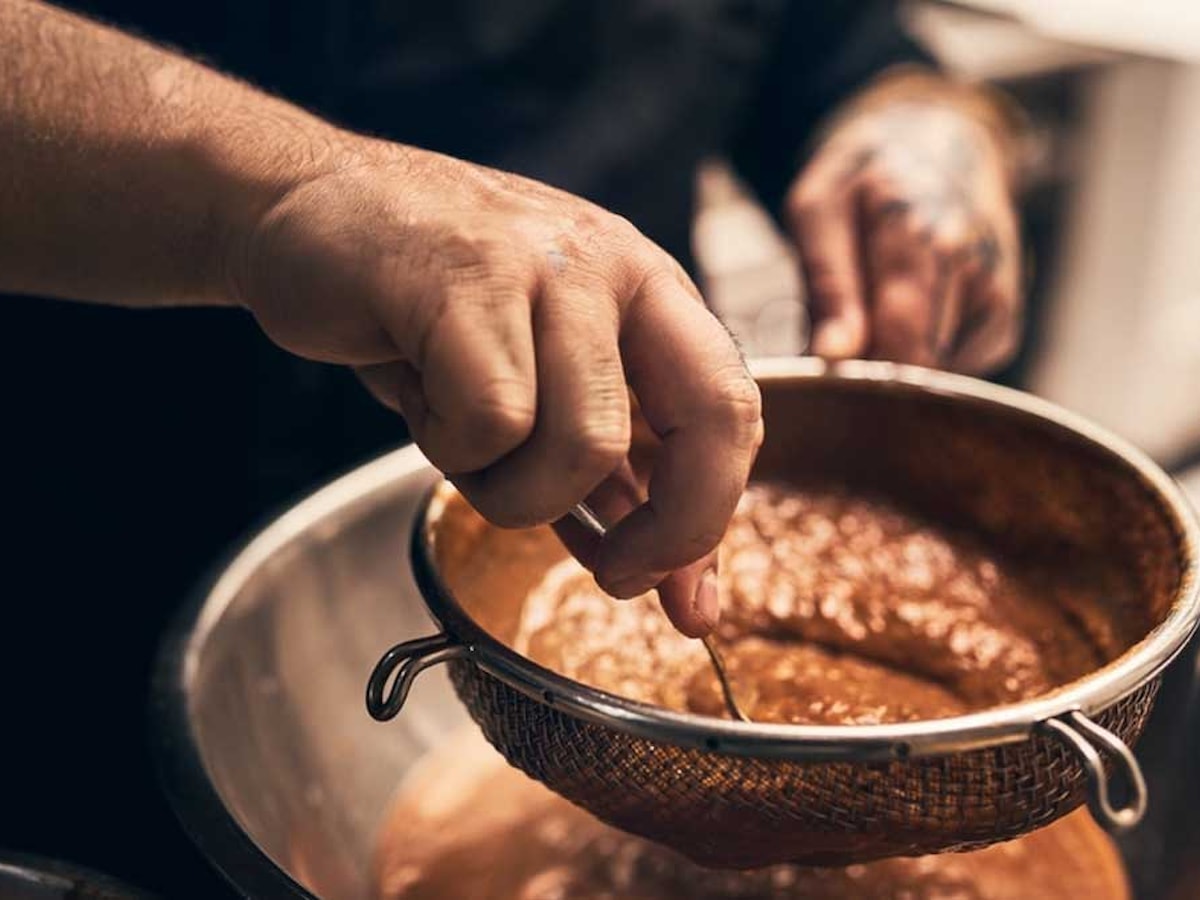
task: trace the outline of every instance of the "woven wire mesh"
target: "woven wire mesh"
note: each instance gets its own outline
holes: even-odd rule
[[[1046,824],[1079,806],[1085,800],[1085,776],[1074,752],[1052,734],[1036,733],[1021,742],[951,754],[878,763],[793,761],[732,755],[672,745],[590,722],[519,692],[465,660],[449,666],[456,691],[489,740],[513,765],[611,825],[669,846],[703,865],[748,869],[782,862],[831,865],[895,855],[914,855],[974,848],[1013,838]],[[1129,744],[1137,739],[1152,708],[1160,681],[1156,678],[1093,718]]]

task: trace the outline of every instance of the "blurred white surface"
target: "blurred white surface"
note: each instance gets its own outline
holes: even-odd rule
[[[1168,459],[1200,444],[1200,164],[1200,0],[961,0],[954,4],[915,2],[907,8],[910,28],[952,72],[970,79],[1016,80],[1068,69],[1081,70],[1084,103],[1074,127],[1070,180],[1075,184],[1058,257],[1035,262],[1052,274],[1046,338],[1029,387],[1114,429],[1160,458]]]
[[[1180,479],[1182,486],[1196,508],[1200,511],[1200,465],[1184,473]]]
[[[699,209],[693,227],[693,243],[706,298],[749,357],[794,356],[803,351],[807,343],[807,323],[798,264],[790,245],[762,206],[745,190],[725,163],[716,160],[705,164],[699,174]]]
[[[1200,165],[1200,67],[1151,60],[1131,60],[1096,71],[1088,84],[1078,179],[1060,259],[1049,261],[1057,273],[1045,352],[1034,373],[1033,389],[1118,431],[1158,457],[1167,459],[1200,441]]]
[[[1160,459],[1169,459],[1200,443],[1200,145],[1200,0],[964,0],[956,4],[913,2],[907,10],[910,28],[950,70],[962,77],[1012,83],[1070,69],[1082,83],[1082,107],[1072,113],[1065,173],[1073,186],[1057,257],[1035,261],[1051,278],[1045,338],[1028,387],[1119,432]],[[707,295],[750,356],[798,353],[807,338],[796,260],[770,218],[741,191],[726,167],[707,166],[701,177],[702,206],[695,225],[695,241]]]
[[[963,5],[1015,18],[1038,35],[1081,45],[1186,62],[1200,62],[1200,4],[1195,0],[958,0]]]
[[[1024,77],[1113,60],[1118,54],[1100,47],[1076,44],[1034,30],[1020,20],[981,13],[971,9],[926,2],[912,2],[905,8],[905,21],[910,32],[921,41],[947,70],[970,80],[981,81]]]

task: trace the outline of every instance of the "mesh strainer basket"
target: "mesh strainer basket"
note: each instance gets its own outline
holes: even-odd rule
[[[610,824],[665,844],[706,865],[745,868],[783,862],[826,864],[972,848],[1008,839],[1048,823],[1086,801],[1099,822],[1113,831],[1134,826],[1146,809],[1145,785],[1131,750],[1152,708],[1162,670],[1187,641],[1197,623],[1197,523],[1176,485],[1142,454],[1070,414],[1026,395],[959,376],[879,363],[826,364],[789,359],[755,367],[764,396],[767,436],[754,477],[840,483],[887,497],[930,519],[967,530],[1017,559],[1045,553],[1063,567],[1084,567],[1128,588],[1104,599],[1124,652],[1100,670],[1036,699],[953,718],[867,726],[813,726],[743,723],[659,709],[580,684],[535,664],[508,647],[529,583],[513,577],[479,590],[469,571],[486,554],[527,552],[530,541],[553,541],[549,533],[505,532],[483,524],[446,483],[433,491],[414,531],[412,547],[416,577],[441,634],[395,646],[380,660],[367,687],[368,709],[379,720],[396,716],[417,673],[445,661],[458,694],[489,740],[517,767]],[[1109,777],[1119,775],[1125,791],[1122,804],[1110,798]]]

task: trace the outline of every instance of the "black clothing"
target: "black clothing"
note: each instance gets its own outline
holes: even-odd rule
[[[320,480],[404,439],[403,424],[374,404],[350,374],[294,359],[271,346],[246,316],[220,311],[144,312],[6,299],[0,302],[0,376],[6,386],[4,462],[7,528],[0,669],[5,724],[0,753],[0,846],[86,863],[172,897],[216,897],[219,889],[168,813],[153,781],[144,739],[145,688],[157,636],[191,583],[243,531]],[[768,0],[397,0],[208,0],[90,0],[75,7],[196,55],[354,128],[527,174],[588,197],[624,215],[686,263],[696,163],[708,155],[728,153],[770,207],[779,201],[815,123],[882,67],[921,56],[896,25],[890,3]],[[66,696],[80,700],[65,717],[51,706]],[[73,671],[56,669],[59,655],[81,659]]]

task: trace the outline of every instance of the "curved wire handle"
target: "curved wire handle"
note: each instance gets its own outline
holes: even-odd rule
[[[366,692],[366,704],[369,714],[378,721],[387,721],[395,717],[404,705],[416,676],[429,667],[465,655],[468,649],[445,632],[433,636],[407,641],[392,647],[378,661],[368,681]]]
[[[1088,805],[1095,819],[1109,832],[1124,832],[1136,826],[1145,815],[1148,803],[1145,780],[1139,764],[1130,748],[1116,735],[1097,724],[1077,709],[1047,720],[1041,724],[1068,742],[1078,754],[1088,780]],[[1109,798],[1108,781],[1101,755],[1091,741],[1094,741],[1108,751],[1118,765],[1130,787],[1131,795],[1128,805],[1119,809],[1113,807]]]
[[[742,722],[750,721],[738,704],[723,659],[710,636],[705,636],[701,640],[711,662],[721,689],[726,708],[732,719]],[[598,538],[603,538],[608,530],[596,513],[584,502],[578,502],[570,511],[571,516]]]

